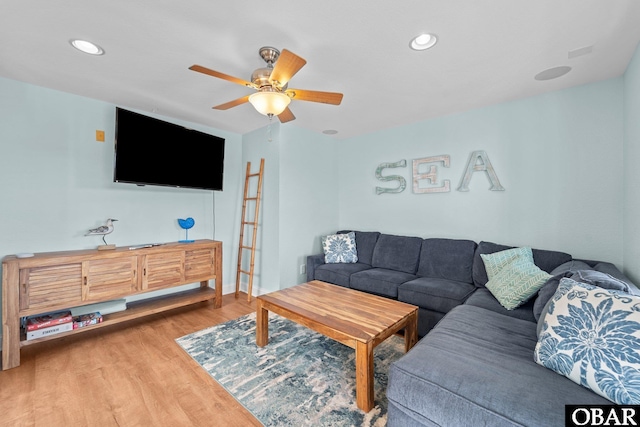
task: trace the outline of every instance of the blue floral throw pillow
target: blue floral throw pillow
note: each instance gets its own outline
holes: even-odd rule
[[[355,231],[343,234],[335,234],[322,237],[322,244],[325,257],[325,263],[356,263],[358,259],[355,240]]]
[[[534,361],[564,376],[619,405],[640,405],[640,297],[633,296],[621,291],[607,290],[591,285],[580,283],[568,278],[563,278],[560,282],[558,289],[550,301],[548,310],[534,354]]]

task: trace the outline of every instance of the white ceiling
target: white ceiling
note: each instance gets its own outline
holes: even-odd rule
[[[291,80],[288,87],[344,93],[342,105],[336,106],[294,100],[290,106],[297,119],[283,126],[297,126],[319,132],[332,128],[339,132],[333,138],[347,138],[457,112],[623,75],[640,39],[640,0],[407,0],[403,1],[327,0],[314,2],[289,0],[219,2],[210,0],[117,0],[103,1],[69,0],[0,0],[0,76],[109,102],[122,107],[143,110],[242,134],[267,125],[268,119],[246,104],[221,112],[210,107],[253,93],[251,89],[188,70],[195,63],[248,81],[253,70],[265,66],[257,50],[266,45],[288,49],[307,60],[307,64]],[[411,38],[425,31],[437,34],[440,42],[430,50],[419,53],[408,48]],[[103,47],[107,54],[95,57],[77,51],[68,44],[71,38],[89,39]],[[553,80],[537,81],[533,77],[542,70],[563,65],[574,68],[567,75]],[[569,51],[592,46],[592,53],[569,59]]]

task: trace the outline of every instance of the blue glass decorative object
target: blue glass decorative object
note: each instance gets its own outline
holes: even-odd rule
[[[185,230],[185,239],[183,240],[179,240],[180,243],[190,243],[195,241],[193,240],[189,240],[188,235],[188,230],[194,226],[195,222],[193,218],[189,217],[185,219],[179,219],[177,220],[180,227]]]

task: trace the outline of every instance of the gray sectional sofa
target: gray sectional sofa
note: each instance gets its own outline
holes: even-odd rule
[[[547,300],[552,297],[560,277],[569,277],[577,271],[591,270],[608,274],[625,283],[629,292],[639,294],[636,287],[611,263],[573,259],[571,255],[563,252],[533,249],[534,263],[553,276],[536,296],[514,310],[506,310],[485,286],[488,279],[481,255],[502,251],[511,247],[494,243],[465,240],[396,236],[372,232],[355,231],[358,262],[351,264],[325,264],[324,253],[307,257],[307,280],[319,280],[407,302],[419,306],[419,343],[391,367],[387,392],[389,408],[387,425],[391,427],[483,425],[490,426],[564,426],[566,404],[612,404],[607,399],[534,362],[534,351],[537,341],[537,321]]]

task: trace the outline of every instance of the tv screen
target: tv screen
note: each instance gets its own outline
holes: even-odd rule
[[[224,151],[225,139],[119,108],[116,108],[116,124],[114,181],[142,185],[154,185],[215,190],[222,191],[223,181]]]

